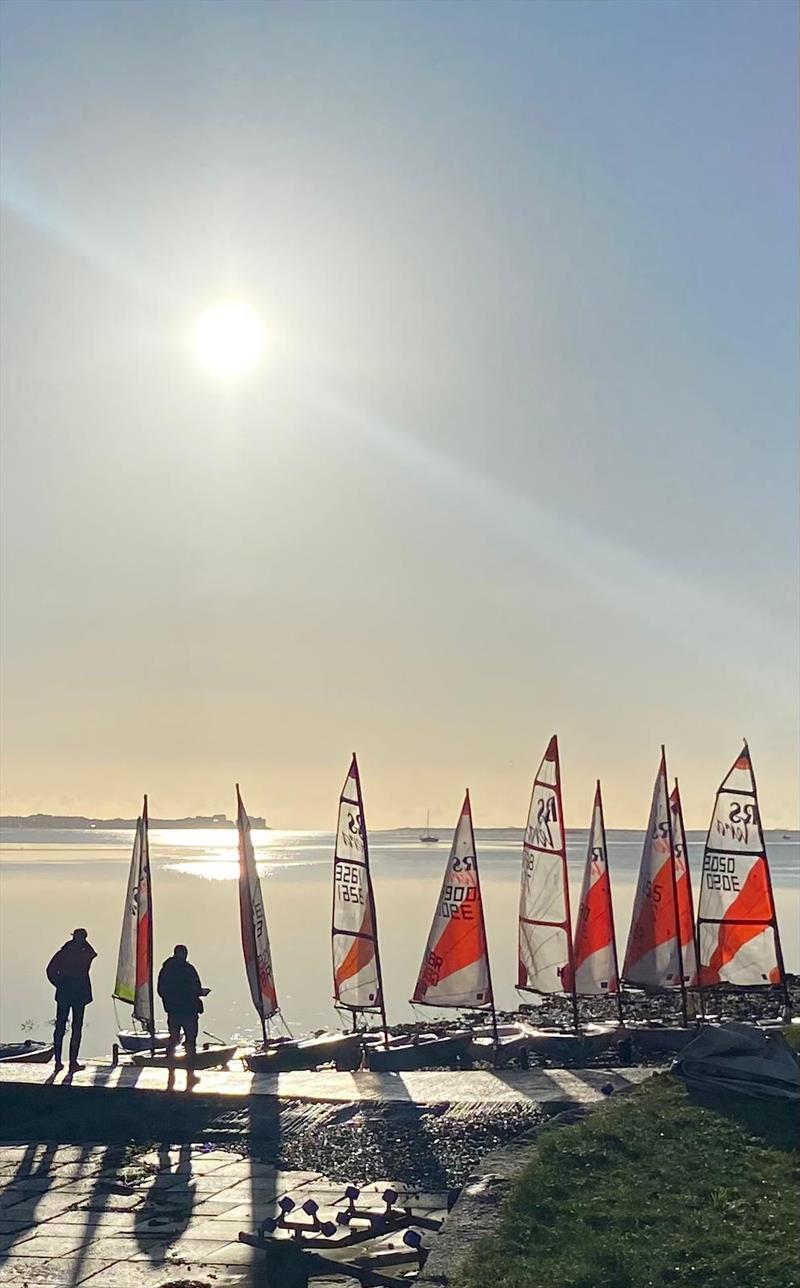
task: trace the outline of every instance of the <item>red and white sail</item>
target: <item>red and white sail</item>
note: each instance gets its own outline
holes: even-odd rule
[[[550,741],[534,781],[523,845],[522,874],[519,913],[518,958],[518,988],[545,993],[572,991],[572,939],[566,853],[566,844],[561,795],[560,768],[557,738],[554,734]]]
[[[337,1005],[357,1011],[381,1010],[383,1006],[382,985],[378,952],[375,906],[369,867],[368,845],[357,759],[354,754],[340,798],[334,861],[332,936],[334,996]]]
[[[718,790],[704,853],[698,911],[698,930],[700,961],[699,977],[702,988],[725,984],[746,986],[783,983],[784,979],[767,856],[749,750],[746,744]]]
[[[677,926],[678,922],[675,895],[675,855],[664,749],[656,779],[647,831],[645,835],[642,857],[622,977],[628,982],[647,988],[681,987],[680,951]]]
[[[600,995],[618,993],[619,985],[615,932],[601,789],[598,781],[595,795],[583,883],[575,924],[574,951],[575,990],[578,995]]]
[[[273,970],[267,924],[260,882],[257,869],[249,819],[237,784],[237,814],[239,865],[239,902],[241,937],[246,972],[254,1007],[264,1022],[279,1010]]]
[[[152,1031],[154,1023],[152,922],[152,897],[150,871],[147,799],[145,795],[142,814],[137,821],[122,924],[116,976],[112,997],[133,1005],[133,1017]]]
[[[697,983],[694,906],[686,836],[679,788],[677,778],[670,799],[675,867],[678,914],[683,971],[687,987],[696,987]]]
[[[454,837],[445,874],[413,997],[411,1003],[435,1006],[479,1008],[493,1005],[487,942],[470,802],[467,791]]]

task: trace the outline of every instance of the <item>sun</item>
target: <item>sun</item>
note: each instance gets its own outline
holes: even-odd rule
[[[258,313],[249,305],[241,301],[227,300],[216,304],[204,311],[195,324],[193,338],[194,353],[201,366],[213,375],[227,379],[233,379],[244,375],[255,367],[263,357],[266,341],[264,324]]]

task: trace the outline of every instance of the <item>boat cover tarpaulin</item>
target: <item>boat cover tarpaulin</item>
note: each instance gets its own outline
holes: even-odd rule
[[[752,1025],[731,1023],[719,1026],[706,1026],[684,1049],[679,1060],[672,1066],[672,1072],[694,1090],[729,1091],[753,1097],[799,1101],[800,1097],[800,1065],[797,1058],[779,1033],[769,1033]]]

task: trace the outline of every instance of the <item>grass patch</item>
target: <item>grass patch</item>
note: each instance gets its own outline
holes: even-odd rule
[[[662,1074],[621,1100],[611,1102],[578,1125],[544,1135],[505,1205],[497,1235],[482,1241],[454,1279],[459,1288],[653,1288],[663,1285],[695,1285],[700,1288],[798,1288],[796,1196],[797,1107],[733,1096],[722,1098],[689,1094],[680,1082]]]
[[[782,1032],[787,1043],[796,1053],[800,1053],[800,1024],[788,1024],[783,1027]]]

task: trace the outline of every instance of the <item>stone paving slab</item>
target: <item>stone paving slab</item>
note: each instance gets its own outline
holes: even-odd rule
[[[50,1146],[47,1150],[0,1145],[0,1164],[14,1163],[0,1180],[0,1187],[9,1204],[0,1238],[0,1288],[76,1287],[88,1283],[94,1288],[157,1288],[187,1277],[211,1288],[252,1285],[263,1280],[264,1255],[238,1242],[240,1230],[253,1230],[265,1216],[275,1214],[279,1196],[291,1195],[298,1207],[310,1196],[320,1204],[320,1213],[331,1215],[343,1202],[344,1184],[330,1181],[317,1171],[281,1171],[236,1152],[184,1146],[152,1150],[129,1161],[121,1154],[118,1172],[108,1165],[108,1149],[84,1151],[98,1165],[92,1178],[74,1175],[75,1153],[70,1147]],[[59,1188],[54,1194],[27,1187],[28,1168],[33,1157],[46,1160],[42,1175]],[[363,1206],[381,1208],[380,1194],[392,1183],[387,1179],[362,1188]],[[443,1213],[446,1194],[419,1195],[420,1206]],[[132,1194],[116,1195],[111,1187],[119,1173],[131,1177]],[[333,1276],[328,1288],[342,1288],[352,1280]],[[132,1207],[125,1211],[112,1211],[109,1206],[122,1199]],[[400,1194],[418,1194],[407,1186],[395,1185]],[[196,1177],[192,1169],[195,1161],[202,1170]]]
[[[71,1288],[93,1278],[99,1272],[103,1273],[109,1268],[108,1263],[98,1258],[75,1259],[69,1256],[54,1261],[44,1260],[36,1262],[26,1259],[12,1258],[0,1264],[0,1284],[5,1288],[10,1285],[14,1288]],[[105,1288],[123,1288],[123,1283],[112,1278],[105,1280]],[[138,1285],[131,1284],[129,1288],[151,1288],[151,1282]],[[171,1274],[174,1280],[174,1269]]]
[[[324,1070],[274,1074],[254,1074],[242,1069],[204,1071],[194,1090],[167,1089],[167,1070],[141,1069],[124,1064],[113,1069],[109,1063],[92,1063],[74,1076],[67,1090],[133,1090],[157,1092],[172,1096],[264,1097],[330,1103],[355,1102],[435,1104],[448,1103],[569,1103],[590,1104],[603,1099],[601,1087],[610,1082],[617,1089],[640,1082],[654,1071],[648,1069],[631,1068],[624,1071],[595,1069],[577,1071],[556,1069],[451,1071],[420,1071],[399,1074]],[[63,1087],[48,1065],[23,1064],[12,1068],[0,1062],[0,1088],[4,1085],[45,1085]]]

